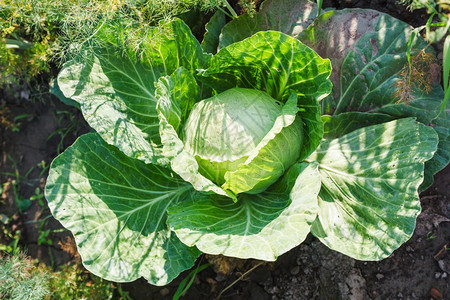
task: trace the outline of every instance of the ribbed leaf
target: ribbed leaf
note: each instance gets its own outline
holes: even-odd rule
[[[202,75],[212,87],[219,91],[223,91],[235,87],[244,87],[264,90],[275,99],[282,100],[286,95],[288,89],[296,90],[301,104],[303,98],[309,98],[317,100],[323,99],[331,91],[331,84],[328,79],[331,71],[330,61],[322,58],[309,48],[297,40],[279,32],[267,31],[257,33],[251,37],[223,48],[211,59],[210,66]]]
[[[329,115],[323,115],[322,120],[324,124],[324,138],[329,139],[334,139],[342,136],[355,130],[372,125],[383,123],[394,120],[394,117],[386,114],[376,113],[350,112],[340,114],[331,116]]]
[[[382,13],[370,10],[356,9],[347,9],[327,12],[318,17],[310,27],[300,35],[300,39],[317,51],[319,55],[330,59],[333,66],[331,79],[333,83],[333,93],[322,102],[323,113],[330,114],[337,114],[350,111],[368,111],[386,104],[394,103],[399,99],[393,99],[392,93],[395,89],[395,83],[398,77],[397,73],[401,70],[407,61],[406,56],[407,43],[412,31],[410,26],[401,21]],[[417,51],[425,47],[426,43],[421,39],[416,39],[413,45],[413,51]]]
[[[102,43],[86,47],[85,55],[80,59],[72,60],[66,64],[58,77],[58,85],[65,97],[78,102],[86,120],[102,137],[108,143],[116,146],[130,157],[140,159],[148,163],[167,164],[161,152],[161,143],[159,135],[159,124],[158,115],[156,111],[155,84],[159,77],[172,74],[178,67],[183,66],[192,72],[198,67],[202,66],[205,60],[200,45],[187,27],[182,21],[176,20],[163,27],[164,35],[156,31],[151,31],[147,36],[143,37],[143,59],[139,60],[129,49],[123,49],[126,44],[122,41],[117,41],[108,34],[111,29],[106,26],[98,36],[103,37]],[[119,37],[124,32],[118,32]]]
[[[381,113],[390,115],[396,118],[413,117],[428,126],[439,113],[445,95],[437,79],[433,84],[431,92],[425,93],[413,87],[411,91],[411,102],[407,104],[403,102],[398,103],[398,99],[394,93],[398,88],[396,84],[400,77],[399,73],[407,63],[406,53],[409,40],[413,30],[409,25],[386,14],[370,10],[354,9],[327,12],[318,17],[310,27],[300,35],[300,39],[309,45],[323,57],[330,58],[333,68],[331,79],[333,83],[333,93],[321,102],[323,113],[335,115],[347,112]],[[446,166],[450,160],[450,156],[446,142],[448,135],[445,131],[444,127],[438,126],[440,142],[436,157],[426,164],[426,179],[420,190],[430,186],[433,181],[433,175]],[[417,37],[412,45],[412,55],[425,48],[427,44],[422,38]],[[366,126],[367,122],[362,117],[353,119],[352,124],[358,127]],[[449,121],[448,114],[443,114],[434,122],[446,125]],[[433,76],[431,70],[422,76]],[[362,121],[359,125],[355,124],[358,119]]]
[[[253,258],[272,261],[280,255],[301,243],[306,237],[316,216],[317,202],[317,197],[320,187],[320,180],[316,164],[301,163],[292,166],[282,179],[267,191],[257,195],[241,194],[236,204],[225,198],[210,197],[200,194],[169,209],[169,217],[168,222],[179,238],[187,245],[196,245],[202,252],[244,258]]]
[[[196,257],[200,254],[197,249],[186,247],[168,228],[166,224],[167,215],[166,211],[169,206],[188,197],[193,190],[191,186],[166,169],[152,165],[147,165],[138,160],[129,158],[116,148],[107,144],[96,134],[88,134],[82,136],[69,148],[54,160],[47,181],[45,194],[52,212],[56,219],[74,235],[84,266],[93,273],[103,278],[119,282],[132,281],[142,276],[152,284],[161,285],[167,284],[181,272],[193,266]]]
[[[321,118],[321,111],[320,102],[315,100],[316,99],[305,98],[302,102],[297,104],[299,110],[297,114],[300,117],[303,124],[303,135],[304,137],[302,147],[301,146],[299,161],[303,160],[307,157],[316,149],[320,142],[323,137],[324,131],[324,126],[323,122]]]
[[[436,150],[438,140],[435,131],[431,128],[408,118],[362,128],[329,142],[325,142],[307,159],[318,162],[322,186],[319,196],[319,211],[311,232],[330,248],[360,260],[379,260],[388,256],[412,236],[415,226],[415,220],[421,209],[417,190],[423,179],[424,162],[430,159]]]
[[[262,3],[259,12],[254,15],[245,14],[238,17],[229,22],[223,29],[220,39],[220,49],[231,44],[242,40],[260,31],[274,30],[279,31],[291,36],[295,37],[307,27],[314,19],[317,15],[317,6],[314,2],[303,0],[267,0]]]
[[[218,49],[219,43],[219,37],[221,33],[222,29],[226,22],[226,18],[224,13],[218,9],[215,13],[205,27],[206,32],[203,40],[201,44],[202,47],[205,52],[213,54],[216,54]]]
[[[200,97],[200,90],[193,75],[184,68],[180,67],[174,73],[169,76],[160,77],[156,85],[156,98],[158,99],[157,106],[157,111],[163,111],[167,119],[168,123],[170,123],[179,134],[191,110],[195,103],[201,100]]]
[[[440,117],[432,121],[432,125],[433,129],[438,133],[439,139],[438,149],[433,157],[433,159],[426,162],[425,167],[424,181],[420,187],[419,191],[423,191],[432,185],[433,181],[433,176],[438,172],[444,169],[448,164],[450,160],[450,110],[448,108],[441,113]],[[447,103],[447,107],[449,107],[450,103]]]

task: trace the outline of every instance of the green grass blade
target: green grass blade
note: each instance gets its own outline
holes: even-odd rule
[[[431,27],[432,25],[433,16],[434,18],[435,13],[434,13],[432,14],[431,14],[427,21],[426,26],[425,24],[426,32],[426,38],[428,42],[430,38]]]
[[[182,280],[175,293],[173,297],[173,300],[177,300],[181,298],[188,290],[191,286],[192,285],[196,275],[209,266],[211,265],[209,264],[205,264],[201,265],[199,264],[195,269],[191,271],[187,277]]]
[[[411,75],[411,51],[415,40],[419,34],[426,26],[427,25],[416,28],[412,31],[408,42],[406,52],[406,56],[408,64],[409,69],[408,74],[409,79],[409,83],[410,85]]]
[[[447,94],[448,89],[449,91],[450,78],[449,74],[450,70],[450,35],[448,36],[447,36],[444,42],[443,55],[443,73],[444,89]]]
[[[22,49],[20,50],[28,49],[32,47],[33,47],[33,43],[18,40],[14,39],[10,39],[6,38],[5,40],[6,48],[9,49],[7,48]]]
[[[443,53],[443,74],[444,94],[445,92],[443,101],[441,105],[440,112],[436,117],[437,119],[444,110],[450,97],[450,36],[447,36],[444,42]]]
[[[323,0],[317,0],[317,8],[318,6],[317,10],[318,9],[317,13],[317,17],[320,16],[323,2]]]

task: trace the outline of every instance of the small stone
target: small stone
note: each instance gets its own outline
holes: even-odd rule
[[[400,291],[397,295],[398,298],[403,298],[403,295]]]
[[[275,287],[271,287],[267,289],[267,292],[270,294],[277,294],[281,291],[277,288],[279,287],[273,286]]]
[[[162,297],[167,296],[170,292],[171,291],[167,288],[164,288],[159,291],[159,292]]]
[[[443,296],[441,292],[438,290],[434,288],[433,287],[430,291],[430,295],[433,299],[438,300],[443,300]]]
[[[264,281],[263,285],[264,283],[264,286],[269,286],[273,284],[273,278],[274,277],[270,276]]]
[[[379,281],[380,280],[384,278],[384,275],[380,273],[378,273],[377,275],[376,273],[376,277]]]
[[[445,272],[443,273],[442,273],[441,277],[442,279],[447,278],[448,274]]]
[[[441,273],[440,272],[436,272],[435,275],[436,280],[437,279],[441,277]]]
[[[300,267],[298,266],[293,267],[290,271],[290,273],[293,275],[297,275],[300,271]]]
[[[407,246],[406,249],[407,252],[414,252],[414,249],[409,246]]]
[[[450,270],[450,262],[447,260],[442,259],[438,261],[438,264],[441,270],[445,272],[449,272]]]
[[[219,273],[218,272],[215,278],[215,279],[217,282],[221,282],[225,280],[226,278],[227,280],[227,276],[223,274]]]

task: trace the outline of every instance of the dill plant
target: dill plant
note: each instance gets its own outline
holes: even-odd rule
[[[13,256],[0,256],[0,283],[0,298],[20,300],[23,299],[42,299],[50,294],[50,288],[48,284],[49,274],[41,269],[34,268],[35,264],[31,259],[27,258],[25,254],[21,253]]]
[[[83,0],[79,1],[45,0],[0,0],[0,63],[0,87],[24,84],[29,87],[37,84],[36,77],[44,75],[47,79],[51,74],[52,67],[58,67],[69,58],[69,53],[77,53],[76,46],[88,41],[107,20],[116,19],[122,20],[126,23],[137,25],[137,30],[141,32],[146,30],[150,27],[158,27],[159,22],[171,20],[175,16],[194,9],[205,12],[224,6],[228,3],[223,0],[190,0],[176,1],[172,0],[160,1],[156,0],[144,1],[133,0],[93,1]],[[141,41],[131,35],[129,41],[133,41],[137,48]],[[243,5],[250,1],[242,1]]]
[[[429,43],[426,47],[439,42],[445,38],[443,50],[443,74],[442,78],[444,89],[444,98],[439,115],[444,111],[450,96],[450,89],[449,85],[450,79],[449,73],[450,49],[450,19],[450,5],[447,1],[423,0],[400,0],[398,3],[405,5],[412,11],[419,9],[426,9],[427,13],[430,15],[426,24],[415,29],[413,34],[410,38],[409,45],[416,39],[420,32],[425,31],[425,40]],[[415,57],[411,57],[411,48],[409,46],[407,51],[408,63],[404,68],[399,81],[397,85],[398,87],[396,95],[402,102],[409,103],[412,99],[410,92],[412,85],[416,82],[425,92],[429,92],[430,82],[436,79],[434,65],[436,65],[425,52],[426,48],[421,50]]]
[[[32,259],[22,252],[18,251],[17,253],[10,255],[0,254],[0,299],[28,300],[47,299],[112,299],[117,286],[109,282],[91,274],[77,264],[60,266],[56,271],[42,263]],[[126,294],[119,289],[120,299],[128,299]]]

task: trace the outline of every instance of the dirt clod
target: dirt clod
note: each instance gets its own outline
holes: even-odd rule
[[[438,300],[443,300],[443,296],[441,292],[434,288],[433,287],[430,291],[430,295],[433,299]]]

